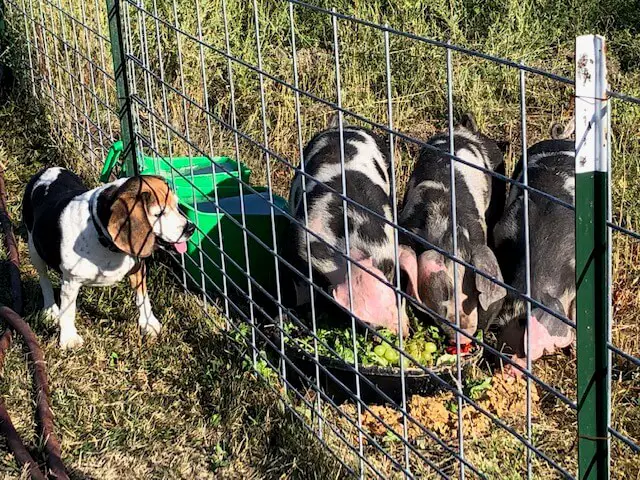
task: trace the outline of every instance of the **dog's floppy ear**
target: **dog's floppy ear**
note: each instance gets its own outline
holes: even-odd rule
[[[114,195],[107,229],[115,245],[121,250],[133,256],[141,258],[150,256],[155,246],[155,237],[147,213],[147,207],[151,201],[151,192],[142,190],[142,183],[138,182],[138,188],[131,188],[131,185],[126,185],[132,180],[128,180]]]

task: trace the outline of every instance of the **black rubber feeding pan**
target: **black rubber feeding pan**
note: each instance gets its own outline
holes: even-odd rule
[[[400,367],[360,366],[360,396],[363,401],[372,404],[379,404],[393,402],[400,404],[402,398],[402,380]],[[356,396],[357,392],[356,374],[352,365],[340,360],[324,356],[318,356],[320,389],[337,403],[341,403]],[[417,394],[430,396],[446,388],[444,382],[455,387],[456,365],[442,365],[431,367],[432,374],[417,368],[405,368],[405,390],[407,396]],[[296,388],[305,388],[316,384],[316,363],[313,354],[297,347],[291,339],[285,345],[285,354],[291,363],[286,362],[287,381]],[[478,363],[482,356],[482,348],[476,348],[474,352],[462,356],[463,378],[470,367]],[[265,332],[275,345],[280,345],[280,330],[275,325],[265,327]],[[280,356],[280,352],[271,345],[266,345],[275,355]]]

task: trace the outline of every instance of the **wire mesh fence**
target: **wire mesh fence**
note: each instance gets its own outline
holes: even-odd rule
[[[4,7],[11,20],[7,26],[9,36],[22,40],[21,47],[26,47],[33,92],[52,106],[52,112],[60,116],[54,125],[63,138],[69,140],[68,145],[87,160],[87,164],[94,170],[100,168],[104,158],[115,139],[113,134],[119,130],[116,106],[116,95],[111,56],[110,40],[106,26],[106,7],[104,2],[78,2],[72,5],[63,5],[59,0],[40,2],[6,2]]]
[[[170,182],[197,231],[185,254],[173,256],[175,280],[221,313],[234,344],[306,427],[355,477],[449,478],[518,476],[580,478],[623,471],[638,452],[638,382],[637,261],[639,233],[635,214],[639,99],[608,89],[603,44],[598,36],[578,37],[574,63],[554,65],[556,73],[395,27],[392,9],[379,15],[390,23],[371,21],[316,3],[292,0],[274,2],[115,0],[105,2],[5,0],[9,34],[22,40],[33,93],[47,105],[55,128],[104,181],[119,175],[159,173]],[[575,131],[548,133],[551,121],[575,125]]]

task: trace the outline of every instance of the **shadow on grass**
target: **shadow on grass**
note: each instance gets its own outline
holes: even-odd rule
[[[213,334],[196,321],[182,323],[180,333],[183,341],[192,347],[193,364],[200,366],[193,379],[197,383],[198,401],[206,420],[219,426],[219,442],[210,448],[210,469],[221,478],[264,478],[329,478],[346,473],[341,471],[337,462],[305,428],[283,404],[281,398],[273,389],[279,390],[279,384],[266,385],[267,380],[258,378],[240,352],[244,348],[226,333],[220,330]],[[231,321],[241,324],[243,320],[231,317]],[[184,315],[190,317],[190,312],[185,310]]]

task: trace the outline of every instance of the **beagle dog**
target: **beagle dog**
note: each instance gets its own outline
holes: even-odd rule
[[[152,254],[157,242],[171,244],[180,253],[186,252],[186,243],[196,228],[178,209],[176,196],[160,176],[139,176],[126,178],[89,190],[78,176],[67,169],[55,167],[38,172],[28,183],[23,198],[23,219],[28,232],[28,243],[31,260],[38,273],[46,314],[59,322],[60,330],[59,347],[66,349],[80,346],[84,342],[75,327],[76,299],[81,286],[111,286],[127,275],[136,293],[136,302],[139,309],[139,326],[143,334],[158,335],[162,326],[153,313],[147,292],[144,259]],[[47,266],[61,273],[60,307],[56,306],[51,282],[47,273]]]

